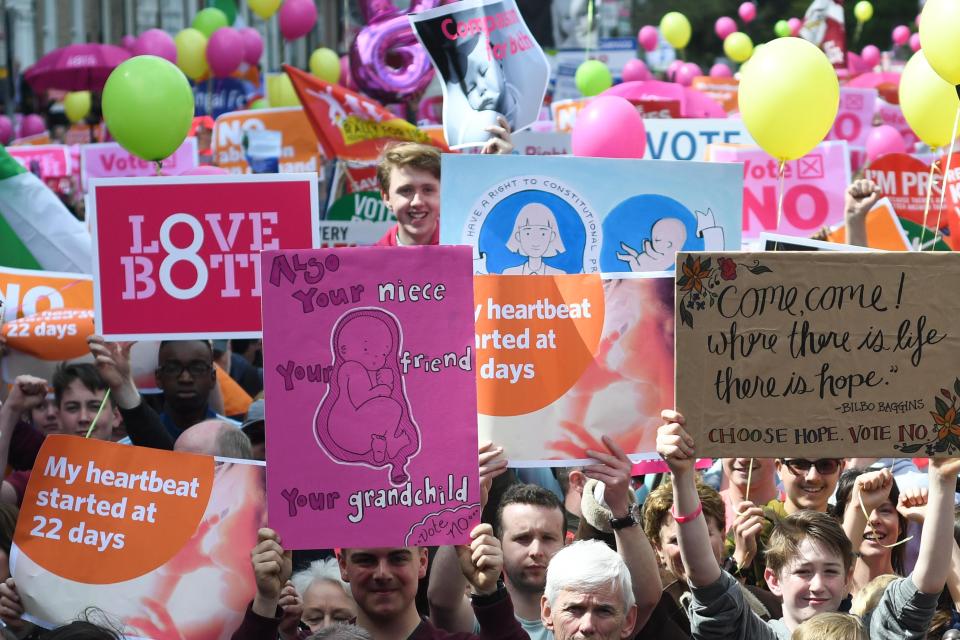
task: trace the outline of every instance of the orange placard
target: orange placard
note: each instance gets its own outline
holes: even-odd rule
[[[245,154],[243,144],[244,133],[248,130],[266,130],[282,132],[282,147],[279,169],[280,173],[299,172],[318,172],[322,164],[322,154],[303,108],[298,107],[277,108],[230,112],[222,115],[216,119],[213,134],[213,163],[234,173],[251,173]]]
[[[879,250],[896,251],[911,251],[910,243],[905,231],[889,200],[883,197],[868,213],[866,219],[866,229],[868,246]],[[840,224],[830,232],[827,239],[832,242],[846,244],[845,224]]]
[[[214,460],[210,457],[128,446],[71,436],[46,437],[36,462],[24,498],[14,540],[21,552],[46,570],[67,579],[88,584],[111,584],[136,578],[162,566],[179,552],[195,533],[208,504],[213,482]]]
[[[93,309],[93,288],[92,279],[89,275],[19,269],[0,267],[0,304],[2,311],[0,321],[5,322],[33,315],[44,310],[65,308],[78,309]]]
[[[565,394],[578,380],[594,358],[604,323],[604,291],[598,275],[530,277],[478,276],[474,279],[476,314],[478,390],[478,412],[492,416],[512,416],[530,413],[549,405]]]
[[[49,309],[44,311],[9,322],[0,327],[0,332],[5,338],[8,347],[43,360],[64,360],[83,357],[88,353],[86,338],[95,332],[94,323],[94,313],[92,309]]]
[[[577,116],[578,112],[585,107],[587,103],[587,99],[569,99],[555,102],[551,104],[551,108],[555,127],[558,132],[571,132]]]
[[[726,112],[730,113],[738,110],[738,91],[739,81],[732,78],[717,78],[706,76],[698,76],[693,79],[691,87],[703,93],[720,104]]]

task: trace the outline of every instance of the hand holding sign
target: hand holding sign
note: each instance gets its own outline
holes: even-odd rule
[[[758,507],[749,501],[743,501],[737,508],[738,514],[735,519],[732,527],[734,535],[735,545],[734,558],[738,567],[746,567],[752,563],[757,554],[758,548],[758,537],[762,529],[765,520],[762,508]]]
[[[500,576],[503,565],[503,554],[500,541],[493,534],[492,526],[488,524],[480,524],[471,531],[471,545],[457,545],[456,549],[462,572],[470,584],[472,593],[479,595],[489,595],[497,591],[497,582]]]
[[[280,594],[278,605],[283,611],[278,629],[281,639],[295,638],[299,637],[298,629],[303,611],[303,599],[297,592],[292,582],[288,580]]]
[[[610,453],[588,450],[587,455],[599,463],[584,468],[584,473],[588,478],[597,480],[604,483],[604,501],[610,509],[614,518],[621,518],[628,515],[631,503],[629,495],[632,490],[630,486],[632,463],[623,451],[609,435],[603,435],[602,440]]]
[[[258,543],[254,548],[251,555],[257,590],[253,605],[253,612],[269,617],[273,617],[284,585],[292,573],[292,552],[283,550],[279,535],[270,528],[261,528],[258,532]]]
[[[665,410],[660,414],[665,424],[658,428],[657,437],[657,451],[669,467],[672,475],[676,476],[685,475],[693,472],[696,459],[693,439],[684,428],[685,422],[683,415],[671,410]]]
[[[0,583],[0,618],[6,626],[15,630],[22,628],[25,623],[21,617],[24,612],[23,606],[13,578],[11,577]]]
[[[140,403],[140,397],[133,379],[130,361],[130,352],[135,342],[129,341],[114,343],[107,343],[101,335],[90,335],[87,341],[99,373],[110,388],[119,407],[126,409],[132,409]]]

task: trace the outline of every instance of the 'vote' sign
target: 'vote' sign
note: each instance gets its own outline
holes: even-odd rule
[[[260,310],[261,282],[260,250],[319,247],[316,180],[311,174],[273,174],[265,175],[92,180],[91,224],[96,253],[94,267],[97,332],[114,339],[259,337],[261,329]]]

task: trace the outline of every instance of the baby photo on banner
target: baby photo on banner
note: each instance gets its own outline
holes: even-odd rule
[[[444,99],[442,120],[447,143],[453,148],[481,146],[492,137],[486,127],[499,126],[498,117],[503,116],[513,132],[527,127],[537,120],[549,79],[549,63],[524,21],[514,0],[466,0],[408,16],[417,37],[431,57],[433,63],[440,76]]]
[[[128,638],[182,638],[216,640],[228,637],[239,625],[257,589],[250,567],[250,550],[257,541],[257,529],[266,525],[265,476],[263,465],[229,459],[125,445],[73,436],[48,435],[39,453],[25,493],[10,555],[10,569],[29,620],[45,626],[66,624],[92,608],[97,609]]]
[[[739,164],[527,156],[443,155],[441,177],[442,243],[473,246],[474,274],[533,275],[672,271],[677,251],[740,250],[743,188],[742,168]]]
[[[266,405],[267,421],[279,428],[267,430],[269,524],[279,532],[287,549],[458,544],[468,541],[471,528],[479,522],[479,507],[471,261],[468,247],[356,248],[349,249],[264,251],[263,307]]]
[[[634,461],[655,457],[655,438],[660,408],[673,403],[673,279],[668,273],[602,278],[597,274],[565,275],[520,278],[496,275],[475,276],[478,409],[480,438],[501,445],[512,466],[569,466],[588,463],[587,450],[605,450],[601,437],[608,434]]]

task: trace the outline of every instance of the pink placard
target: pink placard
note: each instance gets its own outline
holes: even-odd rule
[[[316,179],[314,174],[265,174],[257,175],[94,179],[91,183],[89,215],[94,242],[95,309],[98,333],[113,339],[259,337],[261,329],[260,304],[261,289],[260,250],[319,246]]]
[[[459,544],[467,541],[480,516],[477,459],[477,413],[471,249],[460,246],[384,247],[264,252],[263,334],[267,432],[268,508],[270,525],[280,533],[286,548],[385,547]]]
[[[89,190],[89,179],[94,178],[156,176],[157,172],[157,163],[139,159],[115,142],[82,145],[80,153],[81,181],[84,191]],[[197,143],[196,138],[188,137],[180,147],[169,157],[161,162],[165,175],[179,175],[182,171],[198,166]]]
[[[840,91],[839,109],[833,127],[827,136],[827,140],[846,140],[851,147],[864,148],[869,134],[872,128],[875,109],[878,93],[876,89],[842,87]]]
[[[716,162],[744,162],[743,240],[758,238],[761,232],[768,231],[803,237],[809,237],[823,227],[833,225],[843,220],[844,193],[850,181],[850,167],[849,150],[846,141],[823,142],[807,155],[797,160],[786,162],[784,176],[783,211],[778,227],[778,162],[760,149],[737,147],[726,145],[711,145],[710,159]]]
[[[899,131],[908,145],[908,150],[913,149],[915,145],[919,140],[906,120],[899,105],[892,104],[882,99],[877,99],[875,104],[877,113],[880,117],[883,124],[890,125]]]
[[[69,176],[71,171],[71,161],[68,147],[64,145],[49,145],[17,146],[8,147],[7,150],[11,156],[27,169],[33,171],[35,167],[39,168],[40,177],[44,179]]]

